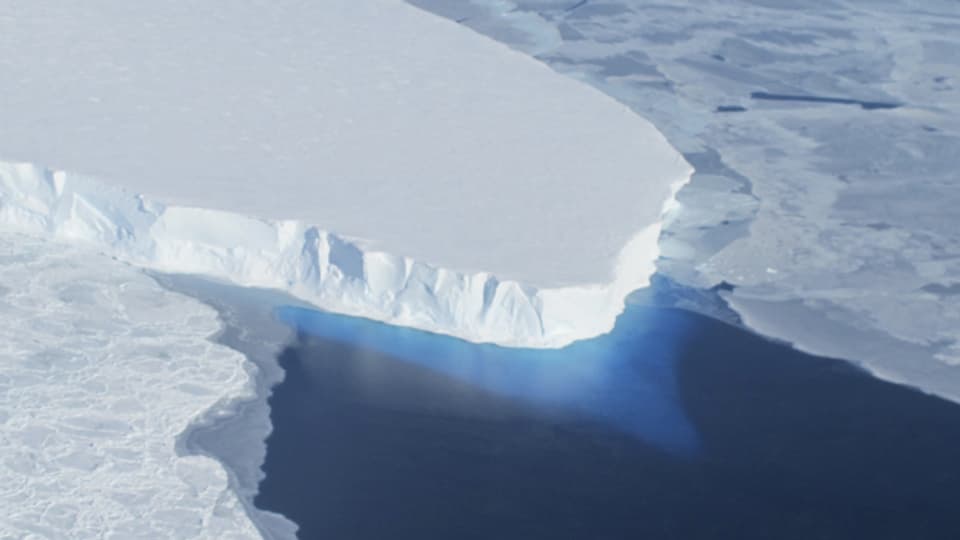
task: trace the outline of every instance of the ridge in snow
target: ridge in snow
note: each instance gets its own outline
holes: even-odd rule
[[[609,331],[629,291],[645,285],[653,271],[663,211],[693,171],[653,125],[610,98],[498,43],[396,0],[296,2],[289,0],[253,5],[179,7],[173,2],[132,7],[121,0],[97,0],[95,10],[62,0],[39,0],[12,6],[8,17],[0,18],[0,122],[0,223],[9,228],[94,242],[121,260],[160,270],[211,275],[241,284],[285,289],[323,308],[480,341],[550,348]]]

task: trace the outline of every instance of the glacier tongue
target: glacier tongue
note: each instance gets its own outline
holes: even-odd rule
[[[2,163],[2,223],[13,228],[92,242],[123,261],[167,271],[200,273],[244,284],[285,289],[324,308],[480,341],[551,348],[610,330],[628,291],[646,284],[658,254],[657,239],[664,210],[692,170],[654,126],[613,99],[522,54],[398,0],[273,1],[218,5],[157,2],[133,6],[125,0],[98,0],[88,7],[66,0],[39,0],[12,4],[0,21],[0,159]]]
[[[612,282],[542,289],[497,277],[485,272],[459,272],[364,247],[363,242],[356,242],[303,222],[265,220],[223,211],[160,204],[91,178],[24,164],[0,163],[0,227],[20,232],[91,243],[123,262],[162,271],[212,276],[243,285],[283,289],[326,309],[464,338],[473,341],[528,347],[558,347],[608,331],[623,308],[623,300],[630,291],[648,285],[658,251],[659,221],[639,231],[621,251]]]

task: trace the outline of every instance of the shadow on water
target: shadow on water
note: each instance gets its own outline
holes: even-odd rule
[[[630,310],[620,318],[613,332],[599,339],[581,341],[559,350],[519,349],[472,343],[450,337],[298,307],[281,307],[276,312],[277,318],[304,334],[351,345],[362,350],[361,355],[373,352],[429,369],[481,389],[531,405],[584,416],[605,423],[673,454],[692,456],[697,452],[697,437],[678,400],[675,370],[676,349],[682,340],[685,320],[676,316],[671,324],[650,325],[647,320],[655,313],[638,309]]]
[[[708,318],[680,310],[630,306],[612,334],[558,351],[521,351],[469,344],[452,339],[299,308],[281,308],[276,315],[299,329],[299,337],[278,358],[287,376],[269,398],[273,426],[256,506],[284,514],[300,526],[300,539],[587,539],[730,540],[889,539],[955,540],[960,523],[954,500],[960,489],[960,406],[878,380],[847,363],[807,355]]]
[[[761,100],[806,102],[836,104],[847,104],[860,105],[864,110],[894,109],[903,106],[903,103],[887,102],[866,101],[849,98],[844,98],[807,95],[801,95],[779,94],[764,92],[752,92],[750,96],[753,99]]]
[[[745,107],[737,105],[720,105],[715,108],[715,112],[722,113],[727,113],[746,112],[747,110]]]

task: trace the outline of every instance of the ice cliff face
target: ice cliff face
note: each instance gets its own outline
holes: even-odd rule
[[[426,262],[366,248],[363,244],[303,222],[263,220],[223,211],[162,204],[84,176],[23,164],[1,163],[0,168],[0,226],[10,230],[88,243],[126,263],[166,272],[201,274],[243,285],[283,289],[324,309],[454,336],[473,341],[525,347],[558,347],[611,330],[627,293],[648,284],[658,253],[659,221],[639,231],[620,252],[612,282],[552,288],[537,288],[482,272],[464,272],[438,267]],[[677,181],[673,187],[674,194],[684,181]]]

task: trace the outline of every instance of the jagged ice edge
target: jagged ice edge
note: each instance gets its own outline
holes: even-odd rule
[[[649,284],[659,253],[658,242],[664,215],[677,205],[676,192],[689,181],[690,174],[674,182],[660,219],[639,231],[620,251],[611,282],[539,289],[484,272],[459,272],[366,247],[362,241],[347,238],[305,223],[291,220],[265,220],[224,211],[162,204],[88,177],[26,163],[0,162],[0,227],[29,234],[88,243],[123,262],[163,272],[206,275],[240,285],[279,289],[329,311],[462,338],[469,341],[530,348],[557,348],[611,331],[629,293]]]

